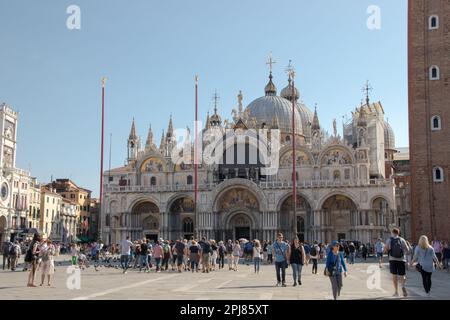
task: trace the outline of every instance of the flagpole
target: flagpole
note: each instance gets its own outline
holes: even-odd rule
[[[294,78],[295,74],[294,71],[291,71],[292,81],[292,149],[293,159],[292,157],[293,165],[293,191],[292,189],[293,195],[293,211],[294,223],[293,227],[295,230],[296,208],[297,203],[296,205],[297,200],[296,193],[296,157],[295,150],[296,152],[295,145],[295,83]]]
[[[101,219],[103,207],[103,179],[104,145],[104,107],[105,89],[106,79],[104,76],[102,79],[102,106],[101,127],[101,150],[100,171],[100,184],[99,205],[99,217],[98,215],[99,231],[98,240],[102,240],[102,223]]]
[[[198,211],[197,205],[198,197],[198,143],[197,139],[198,131],[198,75],[196,75],[195,78],[195,127],[194,150],[194,200],[195,216],[196,220],[195,224],[198,225],[198,219],[197,221]],[[195,236],[198,238],[198,228],[196,228]]]

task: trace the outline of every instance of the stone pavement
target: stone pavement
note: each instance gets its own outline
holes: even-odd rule
[[[259,274],[255,274],[252,265],[240,265],[239,271],[229,271],[226,264],[225,269],[207,273],[173,272],[143,273],[130,269],[127,274],[123,274],[121,269],[100,267],[98,272],[92,266],[82,271],[80,289],[69,289],[66,284],[71,275],[66,273],[69,256],[60,256],[58,261],[52,287],[47,287],[45,282],[44,287],[30,288],[26,287],[28,272],[16,271],[16,272],[0,270],[0,299],[146,299],[229,300],[258,300],[287,299],[291,300],[304,299],[323,300],[332,298],[330,281],[323,275],[324,263],[319,265],[318,275],[311,274],[311,265],[304,267],[302,274],[302,286],[293,287],[292,268],[287,269],[287,287],[276,287],[275,269],[273,265],[262,265]],[[393,289],[387,263],[380,270],[373,260],[366,263],[362,262],[349,266],[349,275],[344,280],[344,285],[340,299],[392,299]],[[420,274],[412,269],[408,274],[407,288],[409,293],[408,299],[450,299],[450,273],[443,271],[436,271],[433,275],[432,296],[427,298],[422,288]],[[40,284],[40,273],[38,271],[35,284]]]

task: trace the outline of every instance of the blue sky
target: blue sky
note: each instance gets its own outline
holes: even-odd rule
[[[296,84],[304,101],[312,110],[316,102],[321,124],[331,132],[333,118],[342,124],[342,117],[359,105],[363,96],[361,89],[368,78],[373,88],[372,100],[380,100],[395,132],[397,146],[408,146],[407,103],[407,0],[375,0],[317,1],[295,0],[189,0],[137,0],[129,1],[107,0],[44,0],[38,1],[0,0],[0,102],[5,102],[20,112],[17,165],[32,172],[43,183],[52,177],[68,177],[98,195],[99,178],[101,89],[100,77],[107,76],[105,147],[105,168],[108,168],[109,134],[112,133],[112,167],[122,166],[126,155],[126,142],[132,120],[135,116],[137,130],[144,143],[150,122],[158,145],[171,113],[175,127],[193,127],[194,113],[194,75],[199,73],[199,109],[203,118],[212,107],[212,96],[216,88],[220,97],[219,112],[229,118],[239,90],[243,91],[245,105],[263,95],[268,73],[265,63],[270,50],[277,62],[274,67],[274,81],[280,91],[287,83],[285,68],[291,58],[297,70]],[[78,5],[81,10],[81,30],[69,30],[66,26],[68,5]],[[370,4],[381,8],[381,30],[368,30],[366,23],[369,15],[366,11]]]

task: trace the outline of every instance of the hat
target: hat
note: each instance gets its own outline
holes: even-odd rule
[[[335,239],[332,243],[332,247],[334,247],[340,244],[339,243],[337,240],[336,241]]]

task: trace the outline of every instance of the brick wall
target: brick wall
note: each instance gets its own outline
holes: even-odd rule
[[[412,216],[412,232],[415,240],[422,234],[443,239],[449,240],[450,236],[450,191],[449,187],[450,177],[450,88],[449,84],[450,74],[450,0],[409,0],[408,24],[409,94],[409,129],[410,135]],[[432,171],[434,166],[438,166],[444,169],[444,182],[440,183],[433,182]],[[439,115],[442,120],[442,129],[438,131],[431,131],[431,118],[435,115]],[[433,65],[439,66],[440,72],[440,80],[429,81],[429,68]],[[429,30],[429,17],[434,14],[439,16],[439,28],[435,30]]]

